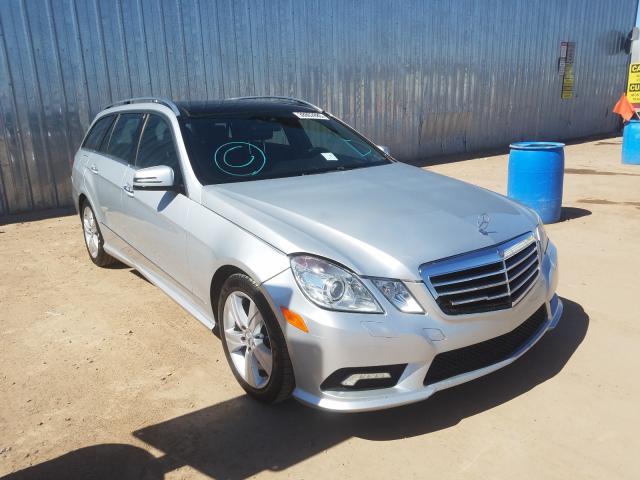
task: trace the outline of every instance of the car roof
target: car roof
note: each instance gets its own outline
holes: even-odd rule
[[[269,115],[297,112],[308,112],[319,113],[324,111],[320,108],[303,100],[289,97],[257,96],[242,97],[218,100],[195,100],[175,102],[155,97],[143,97],[121,100],[106,107],[102,112],[113,113],[138,110],[142,104],[154,104],[170,108],[177,115],[188,117],[202,117],[241,113],[258,114],[271,114]],[[109,111],[116,108],[118,111]]]
[[[318,112],[318,109],[294,99],[285,99],[265,97],[258,97],[254,98],[245,98],[218,100],[194,101],[188,101],[174,102],[182,114],[188,117],[199,117],[223,114],[240,113],[273,114],[278,114],[296,112]]]

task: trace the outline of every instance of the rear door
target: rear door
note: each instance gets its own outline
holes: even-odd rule
[[[148,113],[139,143],[135,164],[128,167],[124,182],[123,209],[126,214],[126,240],[152,263],[186,289],[190,290],[191,285],[186,252],[186,234],[185,227],[191,202],[185,194],[181,167],[173,131],[169,122],[161,115]],[[137,169],[162,165],[172,167],[177,191],[133,190],[133,177]]]
[[[99,215],[101,222],[120,237],[124,237],[124,219],[122,209],[122,199],[124,183],[124,179],[129,163],[133,162],[141,128],[143,117],[143,113],[123,113],[118,115],[112,127],[103,140],[99,152],[94,154],[88,161],[89,170],[93,175],[96,189],[98,207],[100,211]]]
[[[80,185],[84,182],[86,192],[98,218],[102,219],[97,196],[97,183],[93,172],[97,170],[96,163],[96,156],[99,152],[104,139],[109,133],[117,115],[106,115],[95,121],[84,140],[82,145],[75,157],[72,178],[74,183],[79,189]]]

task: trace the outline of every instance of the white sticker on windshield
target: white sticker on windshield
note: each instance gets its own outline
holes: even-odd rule
[[[299,118],[304,119],[313,119],[324,120],[328,120],[328,117],[321,113],[307,112],[293,112],[293,114]]]
[[[338,159],[333,153],[329,152],[321,152],[322,156],[328,161],[337,161]]]

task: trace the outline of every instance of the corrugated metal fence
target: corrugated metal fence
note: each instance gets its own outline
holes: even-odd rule
[[[71,204],[69,179],[71,159],[92,117],[109,102],[126,97],[155,95],[177,99],[204,99],[256,94],[293,95],[323,106],[382,144],[390,145],[397,158],[408,160],[439,154],[495,148],[519,139],[566,139],[614,131],[619,123],[609,110],[624,90],[628,57],[622,50],[625,36],[634,24],[638,0],[442,0],[436,1],[254,0],[2,0],[0,8],[0,215]],[[560,100],[562,77],[557,73],[561,41],[575,41],[575,86],[573,99]]]

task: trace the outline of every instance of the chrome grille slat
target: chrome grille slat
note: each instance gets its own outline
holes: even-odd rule
[[[511,275],[509,275],[509,281],[511,282],[519,277],[524,273],[532,266],[538,262],[538,259],[536,254],[536,257],[531,260],[526,266],[521,269],[516,273]]]
[[[455,295],[465,293],[482,290],[495,287],[506,284],[507,280],[506,279],[502,281],[476,287],[472,287],[461,289],[449,291],[437,291],[441,295]]]
[[[455,306],[478,302],[481,301],[498,299],[510,295],[506,292],[501,294],[490,296],[475,297],[473,298],[462,300],[451,300],[451,304]]]
[[[528,294],[536,283],[540,272],[540,256],[538,243],[533,233],[529,233],[495,246],[424,265],[420,269],[421,276],[443,311],[448,314],[453,315],[484,312],[511,308]]]
[[[437,282],[432,282],[432,285],[437,288],[443,286],[466,282],[500,274],[504,274],[505,272],[504,266],[501,265],[501,269],[487,273],[480,274],[453,280]],[[464,270],[457,272],[449,272],[452,273],[458,273],[464,271]],[[492,266],[494,264],[485,265],[488,267]]]
[[[535,284],[535,279],[523,290],[524,291],[515,298],[512,298],[514,306],[522,300],[533,287]]]
[[[529,235],[524,241],[516,243],[516,244],[508,247],[503,250],[504,258],[510,258],[516,255],[528,247],[535,242],[535,238],[533,235]]]
[[[531,273],[514,288],[511,288],[512,291],[515,292],[520,288],[529,280],[535,275],[538,273],[538,268],[537,268],[531,272]]]
[[[532,252],[507,267],[507,271],[509,271],[516,267],[534,255],[538,256],[537,255],[537,250],[533,248]]]

